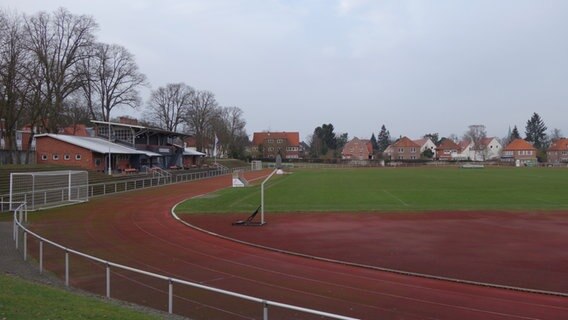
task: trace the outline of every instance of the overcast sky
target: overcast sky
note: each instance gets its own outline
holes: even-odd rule
[[[403,134],[415,139],[428,132],[439,132],[442,137],[452,134],[462,135],[470,124],[484,124],[490,136],[504,137],[510,127],[517,125],[521,134],[533,112],[538,112],[550,129],[559,128],[565,136],[568,131],[568,0],[480,0],[384,1],[374,0],[131,0],[95,1],[80,0],[58,1],[2,0],[1,7],[30,14],[65,7],[73,13],[92,15],[99,24],[98,41],[123,45],[134,54],[142,72],[146,74],[153,88],[176,82],[183,82],[197,89],[213,91],[222,106],[237,106],[245,112],[248,134],[258,131],[299,131],[302,139],[312,133],[314,128],[324,123],[332,123],[337,133],[347,132],[350,137],[368,138],[385,124],[394,138]],[[133,113],[127,109],[117,113]]]

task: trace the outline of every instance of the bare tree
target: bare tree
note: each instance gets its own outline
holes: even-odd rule
[[[173,84],[168,84],[153,91],[152,91],[148,106],[147,120],[155,124],[159,127],[166,130],[175,132],[178,130],[178,126],[183,122],[185,114],[188,112],[196,94],[193,88],[183,83],[177,83]]]
[[[202,152],[206,147],[209,148],[214,140],[213,122],[219,110],[218,104],[213,93],[209,91],[197,91],[193,98],[185,116],[185,122],[190,132],[194,134],[196,138],[197,150]]]
[[[24,41],[23,40],[23,20],[21,15],[4,12],[0,12],[0,119],[2,119],[2,133],[6,149],[11,150],[17,150],[16,139],[16,131],[22,123],[25,114],[22,96],[27,92],[27,85],[24,67],[28,64]],[[13,151],[11,163],[19,163],[20,158]]]
[[[237,107],[221,107],[219,110],[213,123],[213,127],[216,135],[218,136],[220,145],[220,150],[222,154],[227,154],[232,157],[235,158],[243,157],[247,142],[248,142],[248,136],[245,129],[246,122],[243,118],[243,111]]]
[[[485,153],[483,152],[484,146],[482,145],[483,139],[485,139],[487,135],[485,125],[470,125],[467,132],[463,135],[465,140],[470,140],[473,144],[474,156],[474,160],[476,160],[478,153],[482,155],[483,160],[485,160]]]
[[[563,138],[563,135],[560,129],[556,128],[555,128],[553,129],[552,129],[549,135],[551,143],[555,141]]]
[[[100,117],[104,121],[109,121],[110,117],[110,111],[116,107],[125,106],[135,108],[139,106],[141,102],[138,90],[139,87],[146,85],[146,76],[140,72],[132,54],[125,48],[119,45],[113,45],[102,43],[97,43],[92,46],[92,53],[82,60],[79,69],[82,76],[82,90],[85,102],[89,108],[92,118],[96,119]]]
[[[80,87],[82,83],[82,76],[78,67],[80,62],[88,57],[90,48],[94,40],[94,32],[98,25],[91,17],[82,15],[78,16],[72,14],[65,9],[61,8],[50,14],[43,12],[25,18],[25,29],[27,48],[32,54],[34,59],[38,61],[39,71],[38,76],[41,77],[41,96],[42,100],[40,113],[43,127],[49,132],[57,132],[59,124],[59,115],[63,112],[65,98]]]

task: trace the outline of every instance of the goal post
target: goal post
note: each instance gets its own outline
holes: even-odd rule
[[[258,160],[254,160],[252,161],[251,162],[251,171],[258,171],[262,170],[262,161]]]
[[[263,225],[266,223],[265,220],[264,216],[265,210],[264,192],[265,188],[265,183],[269,181],[272,177],[275,173],[276,174],[279,169],[275,169],[261,184],[261,220],[260,224]]]
[[[234,170],[232,176],[233,176],[232,181],[232,186],[235,187],[247,187],[249,184],[248,179],[247,181],[244,175],[244,171],[242,170]]]
[[[17,207],[19,203],[26,203],[28,210],[35,210],[53,207],[68,204],[88,201],[88,171],[66,170],[64,171],[22,172],[10,174],[10,209]]]

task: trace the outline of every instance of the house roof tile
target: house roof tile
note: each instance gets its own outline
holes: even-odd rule
[[[299,138],[299,132],[255,132],[253,135],[253,144],[258,145],[262,144],[265,140],[270,138],[275,139],[286,139],[291,146],[299,146],[300,143]]]
[[[527,150],[536,150],[536,149],[533,145],[526,141],[522,139],[515,139],[510,143],[502,150],[506,151],[510,151]]]
[[[568,139],[566,138],[562,138],[553,142],[550,146],[548,150],[549,151],[568,151]]]
[[[400,138],[398,141],[393,144],[393,147],[397,148],[402,147],[415,147],[420,148],[421,146],[408,138],[407,136]]]
[[[460,148],[460,146],[450,139],[444,138],[443,138],[437,148],[440,149],[459,150]]]

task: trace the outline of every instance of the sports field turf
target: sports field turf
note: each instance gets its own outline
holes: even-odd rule
[[[272,212],[328,212],[339,211],[343,212],[364,211],[386,212],[399,211],[455,210],[533,210],[544,211],[568,209],[568,170],[559,168],[495,168],[473,169],[449,168],[373,168],[369,169],[325,169],[311,170],[303,169],[293,170],[289,175],[275,176],[266,184],[265,197],[265,210]],[[258,180],[253,186],[246,188],[233,188],[222,190],[214,194],[192,199],[177,207],[177,213],[229,213],[252,212],[260,203],[260,188]]]

